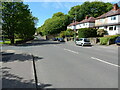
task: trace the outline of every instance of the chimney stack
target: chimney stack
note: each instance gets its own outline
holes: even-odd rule
[[[113,10],[117,11],[115,10],[119,9],[118,5],[116,4],[114,4],[113,9]]]

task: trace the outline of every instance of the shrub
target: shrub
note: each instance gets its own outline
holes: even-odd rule
[[[66,33],[66,31],[61,31],[60,35],[58,36],[62,37],[65,37]]]
[[[71,29],[67,29],[66,31],[61,31],[59,35],[61,37],[73,37],[75,32]]]
[[[115,43],[115,39],[119,36],[120,36],[120,35],[108,35],[110,36],[101,37],[100,39],[100,43],[101,45],[105,45],[114,44]]]
[[[97,31],[97,35],[102,36],[108,32],[103,29],[98,29]]]
[[[79,29],[78,33],[78,37],[81,38],[96,37],[97,35],[97,29],[89,28],[82,28],[80,29]]]
[[[100,40],[100,44],[103,45],[107,45],[109,40],[109,38],[107,37],[101,37]]]

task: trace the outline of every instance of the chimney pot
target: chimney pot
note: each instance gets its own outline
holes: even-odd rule
[[[119,8],[117,4],[116,4],[114,4],[113,9],[114,10],[120,9]]]

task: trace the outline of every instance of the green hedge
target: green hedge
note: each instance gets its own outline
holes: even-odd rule
[[[78,37],[81,38],[96,37],[97,35],[97,29],[89,28],[82,28],[78,30]]]
[[[101,37],[100,40],[100,44],[103,45],[107,45],[109,40],[109,37]]]
[[[115,39],[119,36],[120,36],[120,35],[114,35],[110,36],[102,37],[100,39],[100,43],[101,45],[105,45],[114,44],[115,43]]]

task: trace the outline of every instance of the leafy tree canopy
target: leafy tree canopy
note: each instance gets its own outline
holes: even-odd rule
[[[64,16],[64,13],[60,12],[56,12],[58,13],[54,13],[52,17],[59,17]]]
[[[62,31],[66,30],[67,28],[68,23],[69,25],[69,16],[68,15],[64,15],[64,13],[60,12],[53,14],[52,18],[47,19],[43,25],[37,29],[38,32],[42,32],[43,35],[52,35],[50,34],[54,35],[52,34],[57,34],[61,32]]]
[[[76,20],[79,21],[83,20],[84,19],[86,15],[94,17],[97,17],[107,12],[112,9],[113,5],[110,3],[106,3],[99,1],[95,1],[91,2],[87,1],[85,2],[81,5],[79,5],[72,7],[68,13],[72,18],[75,17],[76,17]]]
[[[28,5],[23,4],[23,2],[2,2],[2,8],[3,6],[2,13],[2,22],[3,20],[2,26],[3,34],[6,35],[7,35],[7,36],[11,41],[12,44],[14,44],[14,40],[16,37],[19,38],[23,39],[27,39],[33,36],[35,32],[36,28],[35,27],[36,21],[39,20],[35,17],[33,17],[31,13],[29,7],[28,9]]]

